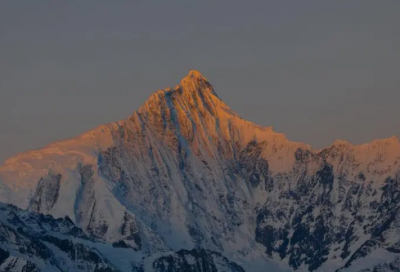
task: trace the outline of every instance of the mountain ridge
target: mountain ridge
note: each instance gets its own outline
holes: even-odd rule
[[[141,111],[145,110],[147,104],[158,97],[163,96],[168,93],[178,92],[183,89],[188,89],[186,88],[182,88],[182,86],[190,85],[189,81],[198,80],[203,81],[211,86],[213,95],[219,99],[228,110],[239,118],[253,125],[261,128],[266,130],[270,130],[274,133],[283,135],[286,139],[286,135],[282,132],[275,132],[271,126],[262,126],[254,123],[250,121],[244,119],[231,109],[221,100],[208,81],[199,71],[195,70],[190,70],[187,76],[182,79],[180,84],[179,84],[173,88],[168,87],[157,91],[152,93],[145,102],[141,105],[137,111],[127,118],[128,120],[132,118],[136,114]],[[338,139],[334,140],[331,144],[321,148],[315,148],[311,145],[307,143],[298,142],[290,141],[296,143],[301,143],[309,147],[310,150],[317,152],[339,145],[348,145],[352,147],[364,147],[375,143],[398,142],[400,141],[398,136],[394,135],[386,138],[382,138],[374,139],[368,142],[357,144],[353,144],[344,139]],[[12,160],[12,159],[24,154],[38,151],[49,148],[55,145],[68,142],[72,140],[80,138],[94,131],[101,129],[105,126],[116,124],[121,121],[115,121],[100,125],[81,134],[74,137],[58,140],[48,144],[42,147],[20,152],[8,158],[6,158],[3,164],[7,164],[7,161]]]

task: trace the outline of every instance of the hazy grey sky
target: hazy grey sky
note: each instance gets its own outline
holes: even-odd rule
[[[400,136],[400,1],[361,0],[357,1],[244,1],[240,0],[218,1],[0,1],[0,161],[18,152],[41,147],[50,142],[75,136],[103,123],[125,118],[141,105],[154,90],[176,85],[192,68],[201,71],[210,81],[221,98],[244,118],[262,125],[271,126],[277,131],[285,133],[289,139],[309,143],[318,148],[329,145],[335,138],[345,139],[353,143],[367,142],[375,138],[385,138],[394,135]]]

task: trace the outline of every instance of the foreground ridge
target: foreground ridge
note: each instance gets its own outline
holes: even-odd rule
[[[352,145],[345,141],[336,141],[324,150],[314,150],[309,145],[289,141],[283,134],[274,132],[271,128],[258,126],[243,119],[221,100],[208,80],[197,71],[192,70],[176,87],[157,91],[136,111],[125,120],[106,124],[72,139],[51,144],[42,149],[20,154],[8,160],[0,168],[0,201],[13,204],[32,213],[48,214],[56,218],[68,218],[88,239],[112,245],[104,254],[104,261],[121,252],[121,248],[129,251],[133,258],[126,258],[127,266],[119,269],[110,259],[110,269],[155,271],[195,269],[197,261],[209,264],[196,272],[214,268],[218,271],[286,271],[396,271],[398,266],[400,233],[399,223],[400,195],[400,143],[397,137],[374,141],[368,144]],[[142,262],[142,257],[151,261]]]
[[[107,272],[130,271],[166,271],[166,269],[174,269],[180,271],[195,271],[198,266],[202,269],[196,271],[219,271],[223,269],[229,269],[224,271],[240,272],[244,271],[240,266],[230,261],[218,253],[200,249],[188,251],[169,252],[161,253],[156,257],[139,259],[132,253],[132,249],[122,242],[116,243],[105,243],[86,236],[82,230],[76,227],[68,217],[55,219],[51,216],[21,210],[14,206],[0,203],[0,237],[2,242],[0,248],[0,271],[7,271],[35,272],[42,271],[102,271]]]

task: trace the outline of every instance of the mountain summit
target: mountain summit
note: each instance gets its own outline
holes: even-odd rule
[[[181,80],[180,85],[179,85],[174,89],[178,88],[188,92],[194,92],[198,91],[203,92],[209,92],[215,96],[217,97],[219,96],[215,93],[213,88],[207,79],[198,71],[194,70],[190,70],[188,75]]]
[[[181,88],[182,88],[190,82],[190,83],[203,82],[207,82],[208,84],[208,81],[199,71],[195,70],[190,70],[187,76],[182,79],[180,83]]]
[[[328,148],[316,151],[306,144],[291,142],[282,134],[242,119],[217,96],[211,84],[198,72],[193,70],[173,89],[169,88],[155,92],[144,104],[127,119],[103,125],[72,139],[51,144],[42,149],[20,154],[8,160],[0,168],[0,201],[10,203],[28,211],[24,212],[8,206],[3,207],[2,226],[8,234],[3,240],[9,255],[19,256],[28,250],[16,249],[7,221],[14,219],[27,235],[17,241],[29,241],[35,234],[39,214],[52,215],[53,219],[41,218],[51,225],[68,224],[68,230],[79,234],[79,240],[69,241],[71,253],[77,247],[88,252],[95,248],[103,254],[91,260],[91,266],[80,271],[96,271],[98,265],[121,271],[264,271],[389,271],[399,269],[400,235],[399,221],[400,201],[400,144],[397,138],[374,141],[368,144],[354,146],[344,141],[338,141]],[[64,268],[67,256],[46,258],[39,254],[34,258],[26,252],[28,262],[52,271],[54,264]],[[54,243],[54,231],[60,232],[65,239],[70,239],[59,227],[47,236],[48,227],[42,227],[35,248],[47,247],[50,239]],[[8,257],[3,262],[10,262],[15,259]]]

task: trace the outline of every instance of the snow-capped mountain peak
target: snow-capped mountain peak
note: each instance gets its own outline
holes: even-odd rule
[[[103,125],[72,139],[51,144],[42,149],[20,154],[0,166],[0,201],[14,204],[35,213],[49,214],[55,217],[67,217],[91,239],[130,249],[141,270],[152,271],[139,261],[143,257],[154,258],[153,267],[173,267],[177,263],[196,263],[196,258],[216,267],[215,261],[227,268],[219,271],[243,271],[228,260],[232,260],[248,271],[265,271],[265,267],[284,269],[333,271],[340,269],[354,271],[373,268],[386,262],[393,266],[400,250],[400,216],[400,141],[395,137],[355,146],[345,141],[337,141],[327,148],[316,152],[309,145],[289,141],[285,135],[244,120],[219,98],[208,80],[197,71],[191,70],[177,87],[157,91],[136,111],[128,119]],[[373,256],[366,263],[364,256]]]

